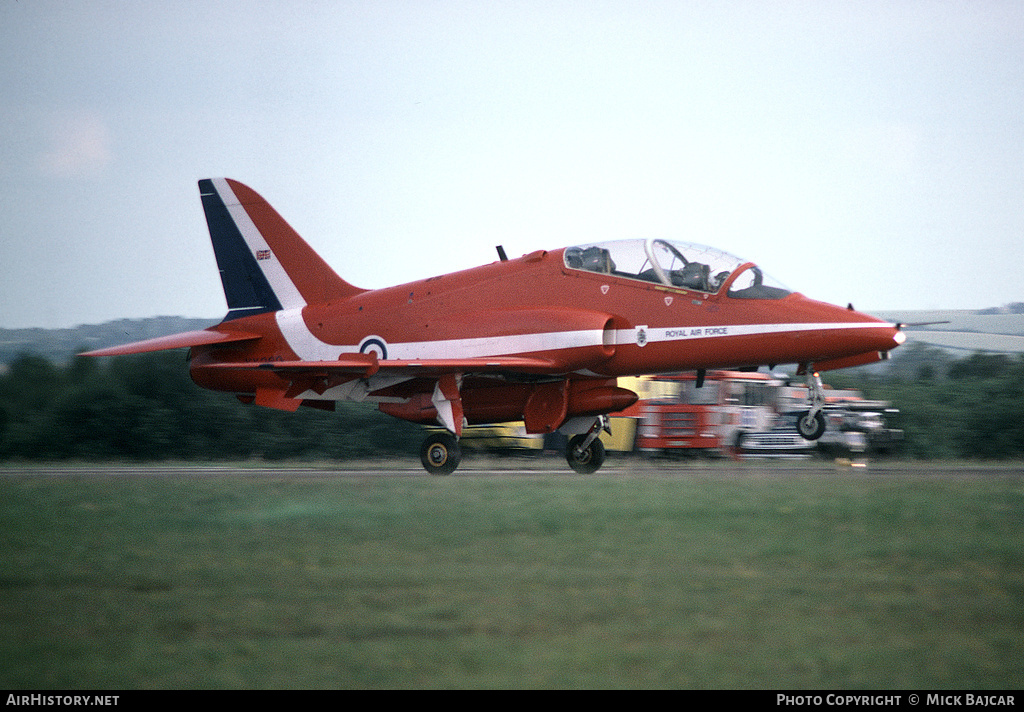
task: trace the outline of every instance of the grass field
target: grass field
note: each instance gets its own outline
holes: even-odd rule
[[[7,468],[0,479],[0,688],[761,688],[1021,688],[1024,680],[1024,471],[998,468],[982,476],[925,477],[909,471],[886,475],[822,467],[790,471],[762,465],[681,468],[653,473],[648,465],[595,475],[293,476],[284,471],[242,476],[226,472],[202,476],[29,476]]]

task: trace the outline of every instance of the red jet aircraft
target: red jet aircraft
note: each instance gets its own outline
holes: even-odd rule
[[[499,246],[499,262],[380,290],[362,290],[341,279],[258,193],[233,179],[207,179],[198,184],[229,310],[221,323],[207,329],[87,352],[91,356],[110,356],[189,347],[190,377],[201,387],[234,393],[241,401],[294,412],[300,405],[333,410],[336,400],[370,401],[388,415],[418,423],[444,425],[445,431],[428,436],[421,450],[422,465],[433,474],[450,474],[462,459],[458,440],[467,424],[523,421],[529,434],[561,432],[570,436],[567,460],[577,472],[595,472],[605,459],[599,431],[607,428],[607,415],[635,403],[637,395],[617,386],[617,376],[696,370],[700,383],[704,370],[795,363],[808,379],[810,408],[797,420],[803,437],[819,438],[825,427],[819,371],[865,364],[882,359],[905,339],[899,327],[847,308],[814,301],[775,284],[754,264],[707,246],[657,239],[616,241],[534,252],[510,261]]]

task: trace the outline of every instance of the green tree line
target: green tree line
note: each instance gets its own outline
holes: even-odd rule
[[[322,458],[341,459],[394,454],[416,454],[423,436],[419,426],[398,421],[365,404],[339,403],[337,413],[304,408],[293,414],[240,403],[232,395],[204,390],[191,381],[182,352],[167,352],[104,360],[76,358],[63,368],[38,355],[22,355],[15,359],[0,379],[0,459],[147,459]]]
[[[335,413],[303,408],[293,414],[242,404],[230,395],[203,390],[191,382],[182,352],[168,352],[104,360],[76,358],[63,367],[37,355],[21,355],[0,376],[0,459],[217,459],[256,458],[341,459],[416,454],[423,436],[421,427],[388,417],[367,404],[339,403]],[[889,424],[905,431],[905,456],[920,458],[1024,458],[1024,356],[977,354],[956,361],[938,350],[910,345],[885,372],[858,371],[828,373],[832,386],[860,389],[867,398],[886,400],[900,411],[899,422]]]
[[[893,366],[881,375],[863,371],[827,373],[833,385],[859,389],[869,398],[889,401],[899,412],[897,427],[904,429],[905,455],[916,458],[959,458],[1010,459],[1024,457],[1024,355],[987,354],[977,353],[961,359],[953,359],[941,350],[921,344],[910,344],[893,360]]]

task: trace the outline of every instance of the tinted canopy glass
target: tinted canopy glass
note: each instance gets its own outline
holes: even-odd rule
[[[564,253],[565,265],[570,268],[708,293],[717,293],[728,282],[728,296],[734,298],[757,299],[780,299],[791,292],[766,275],[755,265],[721,250],[703,245],[658,239],[615,241],[567,248]]]

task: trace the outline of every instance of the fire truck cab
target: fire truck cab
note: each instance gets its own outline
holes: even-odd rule
[[[696,373],[685,373],[645,377],[625,385],[638,393],[640,400],[625,413],[637,419],[636,450],[646,452],[664,452],[684,450],[726,453],[736,446],[743,433],[769,430],[776,419],[776,397],[782,382],[764,373],[731,371],[708,371],[699,389]]]

